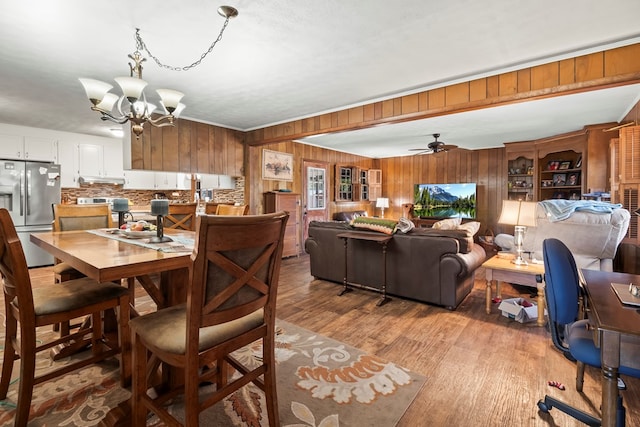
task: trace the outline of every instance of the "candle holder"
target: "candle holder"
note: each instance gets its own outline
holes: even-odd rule
[[[124,219],[125,215],[129,210],[129,203],[128,199],[124,198],[116,198],[118,199],[113,199],[112,204],[112,210],[118,213],[118,229],[120,229],[124,223]]]
[[[151,214],[157,216],[157,220],[156,229],[157,232],[155,237],[150,238],[149,243],[159,243],[170,242],[173,240],[163,234],[163,217],[169,214],[169,201],[162,199],[155,199],[151,201]]]

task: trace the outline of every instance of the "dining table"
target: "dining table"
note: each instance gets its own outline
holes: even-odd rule
[[[164,234],[172,238],[172,242],[155,244],[149,242],[149,235],[120,233],[115,229],[98,229],[73,231],[32,233],[30,237],[31,242],[85,275],[99,282],[116,282],[125,279],[137,279],[159,308],[170,306],[184,301],[187,281],[195,237],[195,231],[165,229]],[[152,277],[158,275],[160,280],[154,281]]]
[[[153,300],[158,309],[185,302],[195,235],[194,231],[165,229],[164,234],[173,240],[165,243],[149,243],[149,236],[143,233],[127,235],[112,229],[74,231],[33,233],[30,237],[31,242],[87,276],[99,282],[122,282],[125,278],[130,286],[137,280]],[[131,406],[128,399],[110,411],[101,422],[100,426],[112,426],[119,425],[130,417]],[[168,371],[163,372],[162,381],[173,382],[180,375]],[[138,315],[133,306],[132,316]]]

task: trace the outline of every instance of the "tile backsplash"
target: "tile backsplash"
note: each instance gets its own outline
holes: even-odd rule
[[[189,190],[137,190],[123,189],[123,185],[103,184],[90,184],[86,185],[82,185],[78,188],[62,188],[61,195],[63,202],[68,203],[76,203],[77,197],[87,197],[128,198],[133,205],[149,205],[151,201],[156,193],[164,193],[169,200],[175,203],[185,203],[192,202],[193,198]],[[235,189],[227,189],[213,190],[213,202],[222,203],[244,203],[244,186],[245,182],[244,177],[237,177],[235,180]]]

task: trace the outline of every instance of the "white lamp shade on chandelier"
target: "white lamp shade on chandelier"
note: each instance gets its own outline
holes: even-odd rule
[[[113,86],[107,83],[93,79],[83,78],[79,79],[85,90],[87,96],[93,105],[92,109],[101,113],[104,120],[110,120],[122,124],[130,120],[133,124],[133,130],[138,138],[142,131],[142,125],[147,121],[154,125],[159,127],[173,124],[173,118],[178,116],[185,106],[180,102],[184,94],[178,91],[169,89],[160,89],[156,91],[160,98],[160,102],[165,110],[163,115],[156,119],[151,119],[151,115],[156,110],[156,106],[147,101],[143,91],[147,85],[147,81],[134,77],[116,77],[115,80],[124,94],[120,97],[110,92]],[[123,110],[124,99],[128,100],[129,106],[128,111]],[[115,106],[117,112],[113,112]]]
[[[164,110],[159,117],[150,117],[156,109],[155,105],[148,103],[144,92],[147,82],[142,79],[142,63],[147,60],[142,55],[141,51],[145,51],[161,67],[176,71],[185,71],[198,65],[213,49],[222,36],[231,18],[238,16],[238,11],[230,6],[220,6],[217,13],[226,19],[219,34],[206,52],[201,55],[200,59],[185,67],[175,67],[164,64],[148,50],[140,35],[140,30],[136,28],[136,51],[128,55],[134,63],[129,63],[130,76],[118,77],[114,79],[119,86],[122,92],[121,96],[111,93],[112,85],[95,79],[83,78],[79,79],[85,90],[86,94],[92,105],[91,110],[101,113],[101,119],[123,124],[129,121],[131,122],[131,130],[138,139],[143,132],[145,122],[157,127],[174,126],[174,120],[186,106],[180,102],[184,93],[170,89],[157,89],[157,93],[160,98],[160,102]]]

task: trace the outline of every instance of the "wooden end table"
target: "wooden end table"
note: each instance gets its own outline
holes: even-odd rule
[[[492,294],[492,282],[496,281],[496,296],[501,299],[501,282],[507,282],[537,288],[537,300],[538,312],[537,325],[542,327],[545,323],[544,314],[545,307],[544,286],[543,278],[544,274],[544,264],[539,264],[517,265],[513,263],[509,259],[505,259],[494,256],[481,265],[485,268],[486,288],[486,310],[487,314],[491,314]]]
[[[376,234],[356,232],[345,232],[337,235],[338,238],[342,238],[344,241],[345,258],[343,288],[339,295],[340,296],[352,290],[349,286],[348,277],[348,264],[347,255],[348,241],[349,239],[369,241],[380,244],[382,248],[382,261],[383,275],[382,288],[380,289],[369,287],[370,286],[359,285],[357,286],[367,289],[377,291],[382,293],[381,299],[377,302],[376,306],[380,306],[391,300],[386,294],[386,251],[388,242],[392,239],[392,236],[384,234]]]

